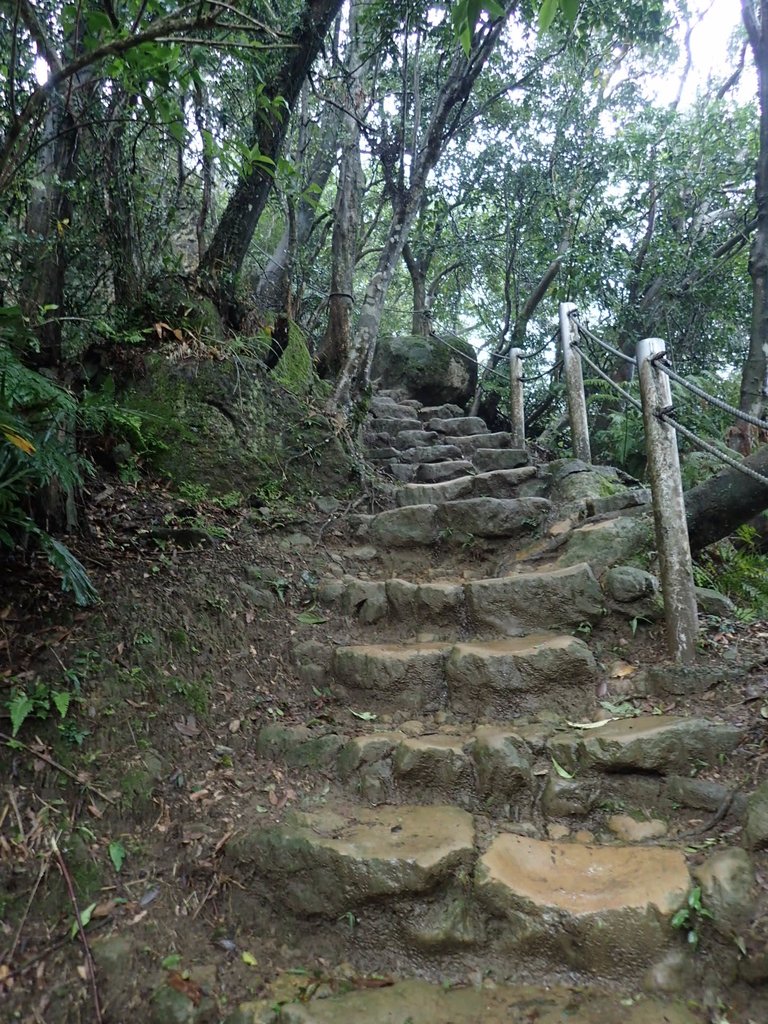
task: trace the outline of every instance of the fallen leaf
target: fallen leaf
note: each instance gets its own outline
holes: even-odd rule
[[[196,723],[195,715],[189,715],[184,719],[174,722],[174,726],[181,735],[187,738],[192,738],[196,737],[200,734],[200,730]]]
[[[253,954],[247,951],[242,951],[241,956],[242,962],[250,966],[257,966],[257,961]]]
[[[241,719],[234,719],[228,724],[228,729],[232,734],[236,733],[240,730],[241,726]]]
[[[192,1002],[193,1006],[197,1007],[202,1000],[203,994],[201,987],[195,982],[188,978],[183,977],[179,972],[175,971],[168,974],[167,982],[168,986],[183,994]]]
[[[574,775],[568,771],[562,766],[558,762],[553,756],[551,759],[554,768],[556,772],[561,778],[568,779],[573,779]]]

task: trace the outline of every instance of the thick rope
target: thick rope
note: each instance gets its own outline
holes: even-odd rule
[[[635,408],[642,413],[642,404],[616,382],[595,363],[590,359],[579,345],[572,343],[572,347],[578,354],[581,359],[588,365],[629,403]]]
[[[768,476],[758,472],[729,456],[716,447],[701,439],[697,435],[680,424],[671,416],[669,410],[664,410],[657,414],[659,418],[670,425],[676,431],[693,442],[696,446],[718,458],[720,461],[754,480],[768,486]]]
[[[636,366],[636,358],[630,356],[601,339],[586,328],[572,315],[573,322],[575,323],[578,333],[583,335],[586,339],[598,345],[616,357]]]
[[[687,380],[673,370],[667,361],[661,357],[654,360],[654,365],[669,376],[674,381],[692,393],[720,409],[758,428],[768,430],[768,421],[744,412],[724,401],[711,395],[697,385]]]

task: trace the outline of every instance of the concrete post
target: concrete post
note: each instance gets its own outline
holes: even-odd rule
[[[560,331],[563,353],[563,361],[573,451],[575,458],[591,464],[591,454],[586,403],[580,354],[572,347],[573,335],[569,315],[577,309],[575,303],[560,303],[559,310]]]
[[[525,429],[524,400],[522,350],[518,348],[511,348],[509,356],[510,384],[510,414],[512,441],[511,448],[524,450],[526,446],[525,441]]]
[[[673,428],[658,417],[658,413],[673,406],[669,378],[653,365],[653,357],[666,351],[665,342],[655,337],[638,342],[637,359],[647,452],[648,472],[652,493],[656,537],[667,630],[667,644],[670,655],[676,662],[691,663],[695,661],[698,632],[698,616],[676,436]]]

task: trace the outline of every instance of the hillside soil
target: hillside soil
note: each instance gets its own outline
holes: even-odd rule
[[[376,488],[352,502],[324,496],[300,506],[287,502],[258,509],[186,502],[159,483],[134,487],[106,477],[91,484],[88,536],[71,543],[102,595],[98,607],[78,610],[46,565],[35,556],[9,568],[0,600],[0,681],[7,690],[22,688],[34,701],[14,743],[4,743],[1,754],[5,782],[0,797],[0,1015],[2,1019],[51,1024],[98,1020],[96,1002],[105,1021],[186,1020],[175,998],[195,1007],[195,1020],[220,1021],[240,1003],[260,1000],[272,1005],[343,991],[389,985],[396,976],[423,976],[458,987],[488,983],[482,971],[455,958],[439,978],[422,965],[398,963],[387,951],[357,943],[353,918],[321,933],[266,918],[246,928],[236,910],[243,894],[222,868],[223,852],[244,825],[242,807],[255,805],[265,821],[333,789],[334,777],[320,769],[294,769],[254,755],[254,735],[266,724],[328,723],[351,730],[372,708],[343,706],[327,690],[298,683],[290,652],[299,639],[349,644],[361,633],[359,625],[318,612],[317,582],[330,571],[366,577],[371,553],[355,534],[354,515],[381,508]],[[661,698],[631,698],[633,675],[666,659],[662,626],[611,620],[590,630],[589,643],[602,668],[598,697],[615,705],[628,701],[640,712],[712,716],[743,728],[745,739],[715,770],[691,766],[692,774],[726,785],[732,802],[715,815],[686,811],[673,823],[671,836],[688,836],[693,860],[721,842],[738,845],[740,828],[729,811],[765,778],[768,749],[768,624],[704,619],[701,666],[712,683],[699,692]],[[766,987],[739,982],[701,994],[701,1018],[745,1024],[768,1019]],[[751,953],[767,947],[768,858],[755,855],[759,893],[750,934],[739,937]],[[378,723],[401,724],[408,716],[377,707]],[[457,552],[456,571],[472,571],[471,554]],[[53,696],[63,691],[72,695],[63,718]],[[0,724],[6,742],[13,724],[5,717]],[[699,950],[707,957],[707,933],[703,927]]]

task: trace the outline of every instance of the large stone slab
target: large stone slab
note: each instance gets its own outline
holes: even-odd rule
[[[509,950],[580,969],[613,975],[636,974],[638,968],[652,961],[673,938],[679,938],[669,925],[670,916],[683,905],[691,882],[683,851],[665,848],[626,846],[602,846],[539,840],[505,833],[494,840],[476,870],[476,894],[491,913],[504,919],[503,929]]]
[[[515,537],[536,531],[552,506],[546,499],[537,498],[507,499],[481,497],[450,501],[438,506],[435,521],[438,530],[446,541],[450,542],[453,535],[458,535],[456,539],[460,544],[469,536],[489,538]]]
[[[512,434],[508,432],[495,432],[452,437],[451,443],[458,447],[467,458],[471,458],[477,449],[499,449],[512,447],[513,439]]]
[[[427,421],[427,429],[445,435],[453,437],[463,437],[489,434],[488,428],[484,420],[479,417],[469,417],[464,416],[444,419],[436,418]]]
[[[421,419],[419,412],[412,404],[401,404],[390,398],[383,398],[378,395],[371,399],[370,410],[372,417],[377,418],[404,419],[413,419],[416,415]]]
[[[719,763],[720,756],[729,754],[741,740],[742,730],[729,724],[719,724],[703,719],[660,715],[610,721],[601,728],[556,735],[549,740],[549,747],[554,757],[567,767],[595,767],[608,771],[635,771],[665,774],[685,771],[702,764],[711,765]]]
[[[466,583],[465,590],[470,619],[478,626],[489,626],[507,635],[515,635],[529,627],[553,629],[597,621],[603,615],[604,605],[601,589],[589,566],[583,563],[568,568],[515,575]]]
[[[384,416],[378,417],[368,423],[367,429],[370,433],[396,435],[402,431],[422,431],[422,421],[411,415],[411,417],[398,416],[388,417]]]
[[[456,711],[481,717],[499,716],[511,718],[547,709],[569,714],[588,714],[594,709],[596,663],[585,643],[573,637],[547,634],[534,634],[529,636],[495,641],[457,644],[452,648],[445,667],[451,708]]]
[[[633,994],[629,999],[600,990],[591,991],[584,987],[548,987],[494,985],[490,988],[450,987],[415,979],[398,982],[390,986],[362,989],[311,1001],[299,1001],[281,1006],[274,1024],[534,1024],[691,1024],[703,1024],[704,1016],[695,1014],[680,1002],[666,1002],[651,996]],[[224,1024],[262,1024],[261,1008],[253,1004],[243,1004]]]
[[[416,471],[416,480],[425,483],[438,483],[472,475],[475,471],[471,463],[466,460],[451,460],[446,462],[430,463],[419,465]]]
[[[460,499],[486,497],[509,499],[516,497],[519,486],[537,475],[535,467],[521,467],[510,470],[499,470],[475,475],[473,470],[456,479],[440,483],[432,483],[424,479],[423,471],[433,468],[425,465],[419,467],[419,479],[425,482],[405,486],[397,492],[396,501],[399,506],[430,503],[439,504]],[[443,465],[466,465],[466,463],[447,463]]]
[[[475,729],[470,751],[475,764],[478,795],[492,806],[516,798],[530,787],[532,779],[532,767],[530,751],[526,742],[514,728],[500,726],[479,726]]]
[[[395,447],[401,450],[405,450],[418,447],[427,447],[437,440],[439,435],[435,432],[419,429],[405,429],[400,431],[395,435],[393,443]]]
[[[461,450],[453,444],[444,444],[440,445],[421,446],[396,452],[402,462],[408,464],[422,464],[458,460],[464,457]]]
[[[360,645],[335,649],[331,660],[330,673],[333,679],[353,691],[358,691],[372,698],[390,701],[392,706],[414,710],[442,708],[445,704],[445,662],[451,645],[442,643]]]
[[[507,448],[503,449],[488,449],[478,448],[473,455],[473,463],[479,472],[512,469],[528,465],[529,459],[528,453],[524,450]]]
[[[464,749],[464,740],[459,736],[431,735],[427,736],[404,738],[394,752],[393,761],[393,772],[397,781],[416,789],[421,793],[438,792],[449,798],[455,795],[456,790],[468,786],[472,780],[472,764]]]
[[[415,584],[405,580],[391,579],[386,581],[386,590],[390,614],[402,621],[413,624],[441,624],[445,622],[458,622],[464,603],[464,588],[460,583],[442,582]]]
[[[652,521],[648,516],[641,515],[633,517],[622,517],[595,523],[589,523],[573,531],[569,537],[564,553],[557,559],[560,565],[572,565],[579,562],[587,562],[597,569],[624,563],[640,556],[647,556],[650,551],[655,550],[654,529]]]
[[[418,410],[418,417],[424,421],[434,419],[450,419],[463,416],[464,412],[460,406],[448,403],[437,406],[424,406]]]
[[[306,813],[292,813],[283,823],[248,829],[228,842],[225,861],[229,872],[235,872],[247,889],[255,882],[266,890],[267,897],[274,905],[304,916],[320,915],[334,917],[372,900],[428,893],[450,881],[457,872],[469,870],[474,860],[474,826],[470,814],[451,806],[408,806],[369,808],[357,805],[340,805]]]
[[[370,523],[370,536],[374,543],[387,547],[401,547],[415,545],[425,545],[435,543],[441,528],[437,526],[436,520],[437,506],[428,504],[409,506],[388,510],[375,516]]]

